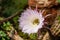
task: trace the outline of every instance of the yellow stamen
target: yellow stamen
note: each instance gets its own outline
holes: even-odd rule
[[[39,24],[39,19],[35,19],[33,22],[34,25],[38,24],[37,25]]]

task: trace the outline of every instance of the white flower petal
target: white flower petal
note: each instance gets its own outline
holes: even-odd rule
[[[28,9],[24,11],[19,19],[19,27],[21,28],[22,32],[30,34],[33,33],[37,33],[38,29],[42,28],[43,23],[44,19],[44,17],[42,17],[42,12],[37,13],[39,12],[38,11],[30,9]],[[33,24],[33,22],[36,18],[37,19],[39,20],[39,24],[38,25],[36,24],[37,25]]]

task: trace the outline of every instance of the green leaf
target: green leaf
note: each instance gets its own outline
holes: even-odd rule
[[[12,29],[12,25],[8,20],[5,24],[5,21],[1,27],[3,29],[8,31]]]
[[[2,40],[4,40],[6,39],[2,37]]]
[[[3,24],[4,28],[6,25],[5,21]]]
[[[11,25],[10,22],[7,22],[7,25],[10,26]]]
[[[5,37],[7,35],[2,31],[0,31],[0,35],[1,37]]]
[[[34,40],[37,38],[37,34],[36,33],[34,34],[30,34],[30,38]]]
[[[10,40],[10,39],[4,31],[0,31],[0,40]]]
[[[19,16],[17,16],[13,18],[13,20],[16,24],[18,21]]]

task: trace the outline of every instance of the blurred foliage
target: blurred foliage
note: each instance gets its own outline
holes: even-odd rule
[[[0,24],[0,40],[10,40],[9,36],[4,32],[9,31],[10,31],[12,26],[9,21],[8,22],[4,22],[1,26]]]
[[[60,16],[59,17],[58,15],[57,20],[60,20]]]
[[[3,37],[1,36],[5,37],[7,35],[2,31],[0,31],[0,37]]]
[[[8,34],[4,33],[5,32],[0,30],[0,40],[10,40],[10,38],[6,35]]]
[[[14,23],[17,23],[18,21],[19,16],[17,16],[13,18]]]
[[[58,16],[57,19],[59,22],[58,22],[60,25],[60,16]]]
[[[22,33],[24,32],[20,31],[19,34],[21,37],[27,40],[36,40],[37,38],[37,33],[34,33],[29,35],[26,33]]]
[[[34,34],[30,34],[30,39],[35,40],[37,39],[37,34],[35,32]]]
[[[18,30],[19,28],[19,23],[18,22],[19,16],[17,16],[12,19],[13,23],[15,29]]]
[[[60,3],[60,0],[57,1]]]
[[[1,7],[5,9],[3,9],[3,14],[6,18],[7,17],[11,15],[19,10],[21,11],[25,8],[23,7],[27,5],[27,0],[2,0]]]
[[[10,22],[6,22],[5,24],[5,21],[1,27],[3,29],[7,31],[9,31],[13,28],[11,28],[12,26]]]
[[[19,34],[22,38],[27,39],[29,37],[27,33],[19,32]]]
[[[5,18],[1,17],[0,16],[0,20],[3,20]]]

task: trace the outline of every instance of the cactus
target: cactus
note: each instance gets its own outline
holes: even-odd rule
[[[56,36],[60,36],[59,32],[60,34],[60,16],[57,16],[55,21],[51,28],[51,30],[52,34]]]

